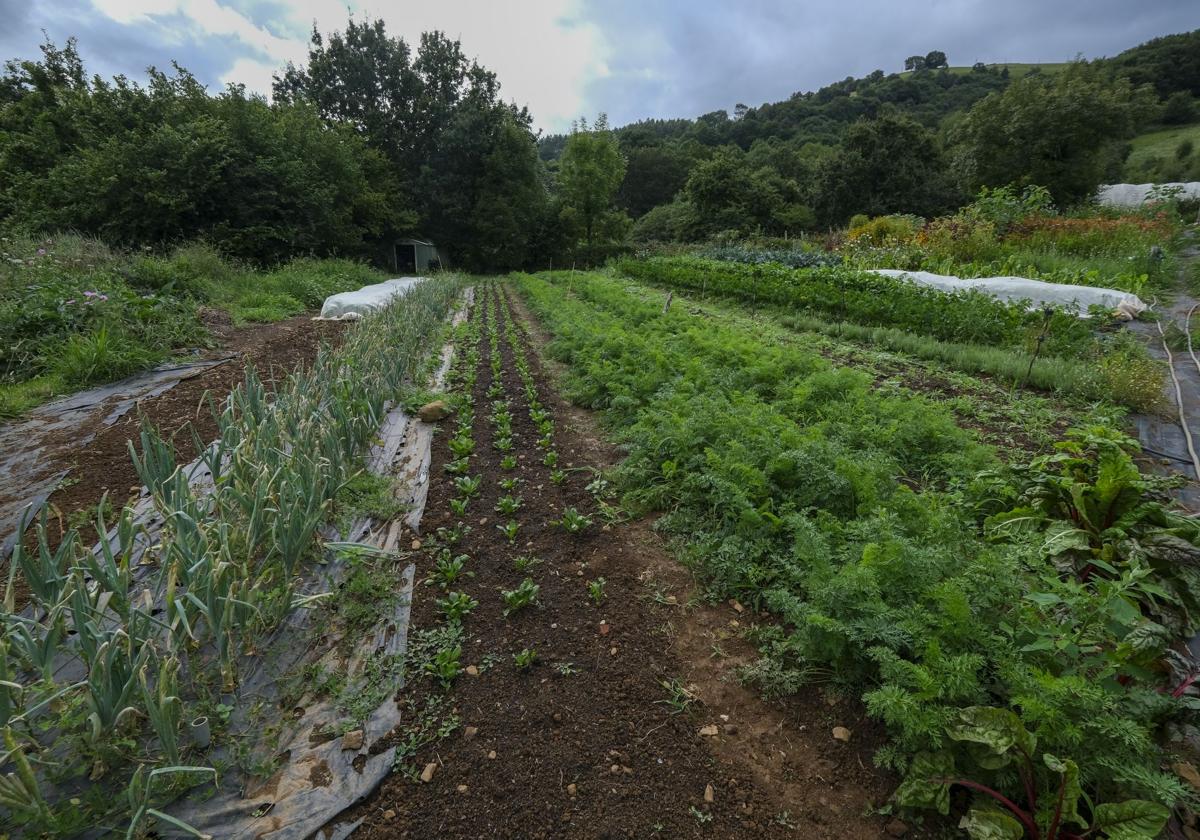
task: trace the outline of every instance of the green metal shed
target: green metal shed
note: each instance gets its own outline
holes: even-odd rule
[[[401,274],[423,274],[447,266],[435,244],[428,241],[414,238],[397,239],[393,245],[392,261],[394,270]]]

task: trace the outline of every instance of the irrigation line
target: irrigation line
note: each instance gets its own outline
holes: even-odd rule
[[[1188,350],[1190,357],[1200,373],[1200,363],[1193,348],[1192,336],[1190,328],[1190,322],[1194,312],[1200,304],[1193,304],[1186,315],[1185,328]]]
[[[1180,424],[1184,434],[1188,452],[1191,457],[1195,476],[1200,480],[1200,459],[1197,455],[1189,428],[1187,424],[1180,382],[1174,368],[1173,356],[1166,340],[1161,320],[1156,320],[1155,324],[1164,350],[1166,354],[1174,389]],[[1189,352],[1191,352],[1190,330],[1189,332]],[[1200,362],[1196,362],[1198,369],[1200,369]],[[1191,357],[1195,360],[1195,354]]]

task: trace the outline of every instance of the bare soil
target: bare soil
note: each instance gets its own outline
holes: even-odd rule
[[[485,342],[474,393],[476,450],[470,472],[484,476],[483,490],[464,517],[473,529],[453,551],[468,554],[474,577],[460,587],[480,603],[466,618],[462,662],[477,673],[460,675],[448,694],[462,726],[412,757],[417,769],[435,765],[428,783],[397,772],[348,817],[365,819],[355,837],[371,838],[877,837],[903,835],[907,826],[872,811],[885,803],[897,780],[873,769],[870,757],[883,738],[857,703],[813,690],[783,702],[767,702],[739,682],[738,669],[756,656],[743,634],[763,618],[737,603],[702,603],[689,573],[671,558],[649,521],[604,522],[588,483],[621,455],[602,439],[593,418],[556,397],[553,374],[536,359],[543,338],[518,299],[506,297],[502,320],[514,316],[530,330],[529,351],[541,402],[556,414],[554,444],[569,478],[556,486],[541,458],[510,348],[504,345],[502,382],[512,410],[518,469],[502,471],[489,424],[491,373]],[[444,434],[436,437],[424,533],[454,523],[448,504],[456,492],[442,467],[451,457]],[[528,573],[540,586],[539,605],[504,618],[500,590],[514,588],[525,575],[514,569],[513,556],[531,554],[544,561]],[[506,519],[495,512],[500,477],[520,476],[520,531],[514,545],[495,526]],[[435,587],[417,587],[410,634],[439,623]],[[551,524],[570,505],[592,516],[593,525],[574,538]],[[397,700],[414,715],[439,688],[428,678],[406,688]],[[526,671],[515,667],[512,654],[527,648],[537,650],[538,663]],[[692,702],[682,711],[668,704],[672,679]],[[603,577],[606,595],[598,605],[588,597],[587,582]],[[428,552],[418,555],[418,581],[429,574],[432,559]],[[833,739],[835,725],[851,730],[849,743]]]

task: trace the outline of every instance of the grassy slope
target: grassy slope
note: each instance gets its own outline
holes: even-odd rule
[[[1184,139],[1191,139],[1196,146],[1200,148],[1200,122],[1189,125],[1158,129],[1138,135],[1131,142],[1132,149],[1126,163],[1126,170],[1135,171],[1143,164],[1155,158],[1168,158],[1173,157],[1178,146]]]
[[[235,325],[274,322],[317,309],[328,295],[380,281],[385,276],[370,267],[347,260],[301,259],[264,271],[229,261],[205,245],[189,245],[163,256],[112,251],[96,240],[70,235],[44,239],[4,238],[0,268],[0,418],[16,416],[59,395],[120,378],[155,365],[181,350],[212,343],[199,316],[200,307],[225,310]]]

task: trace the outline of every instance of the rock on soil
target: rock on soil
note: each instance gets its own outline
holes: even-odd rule
[[[437,400],[424,405],[417,412],[419,420],[429,423],[438,422],[451,414],[451,409],[445,401]]]

